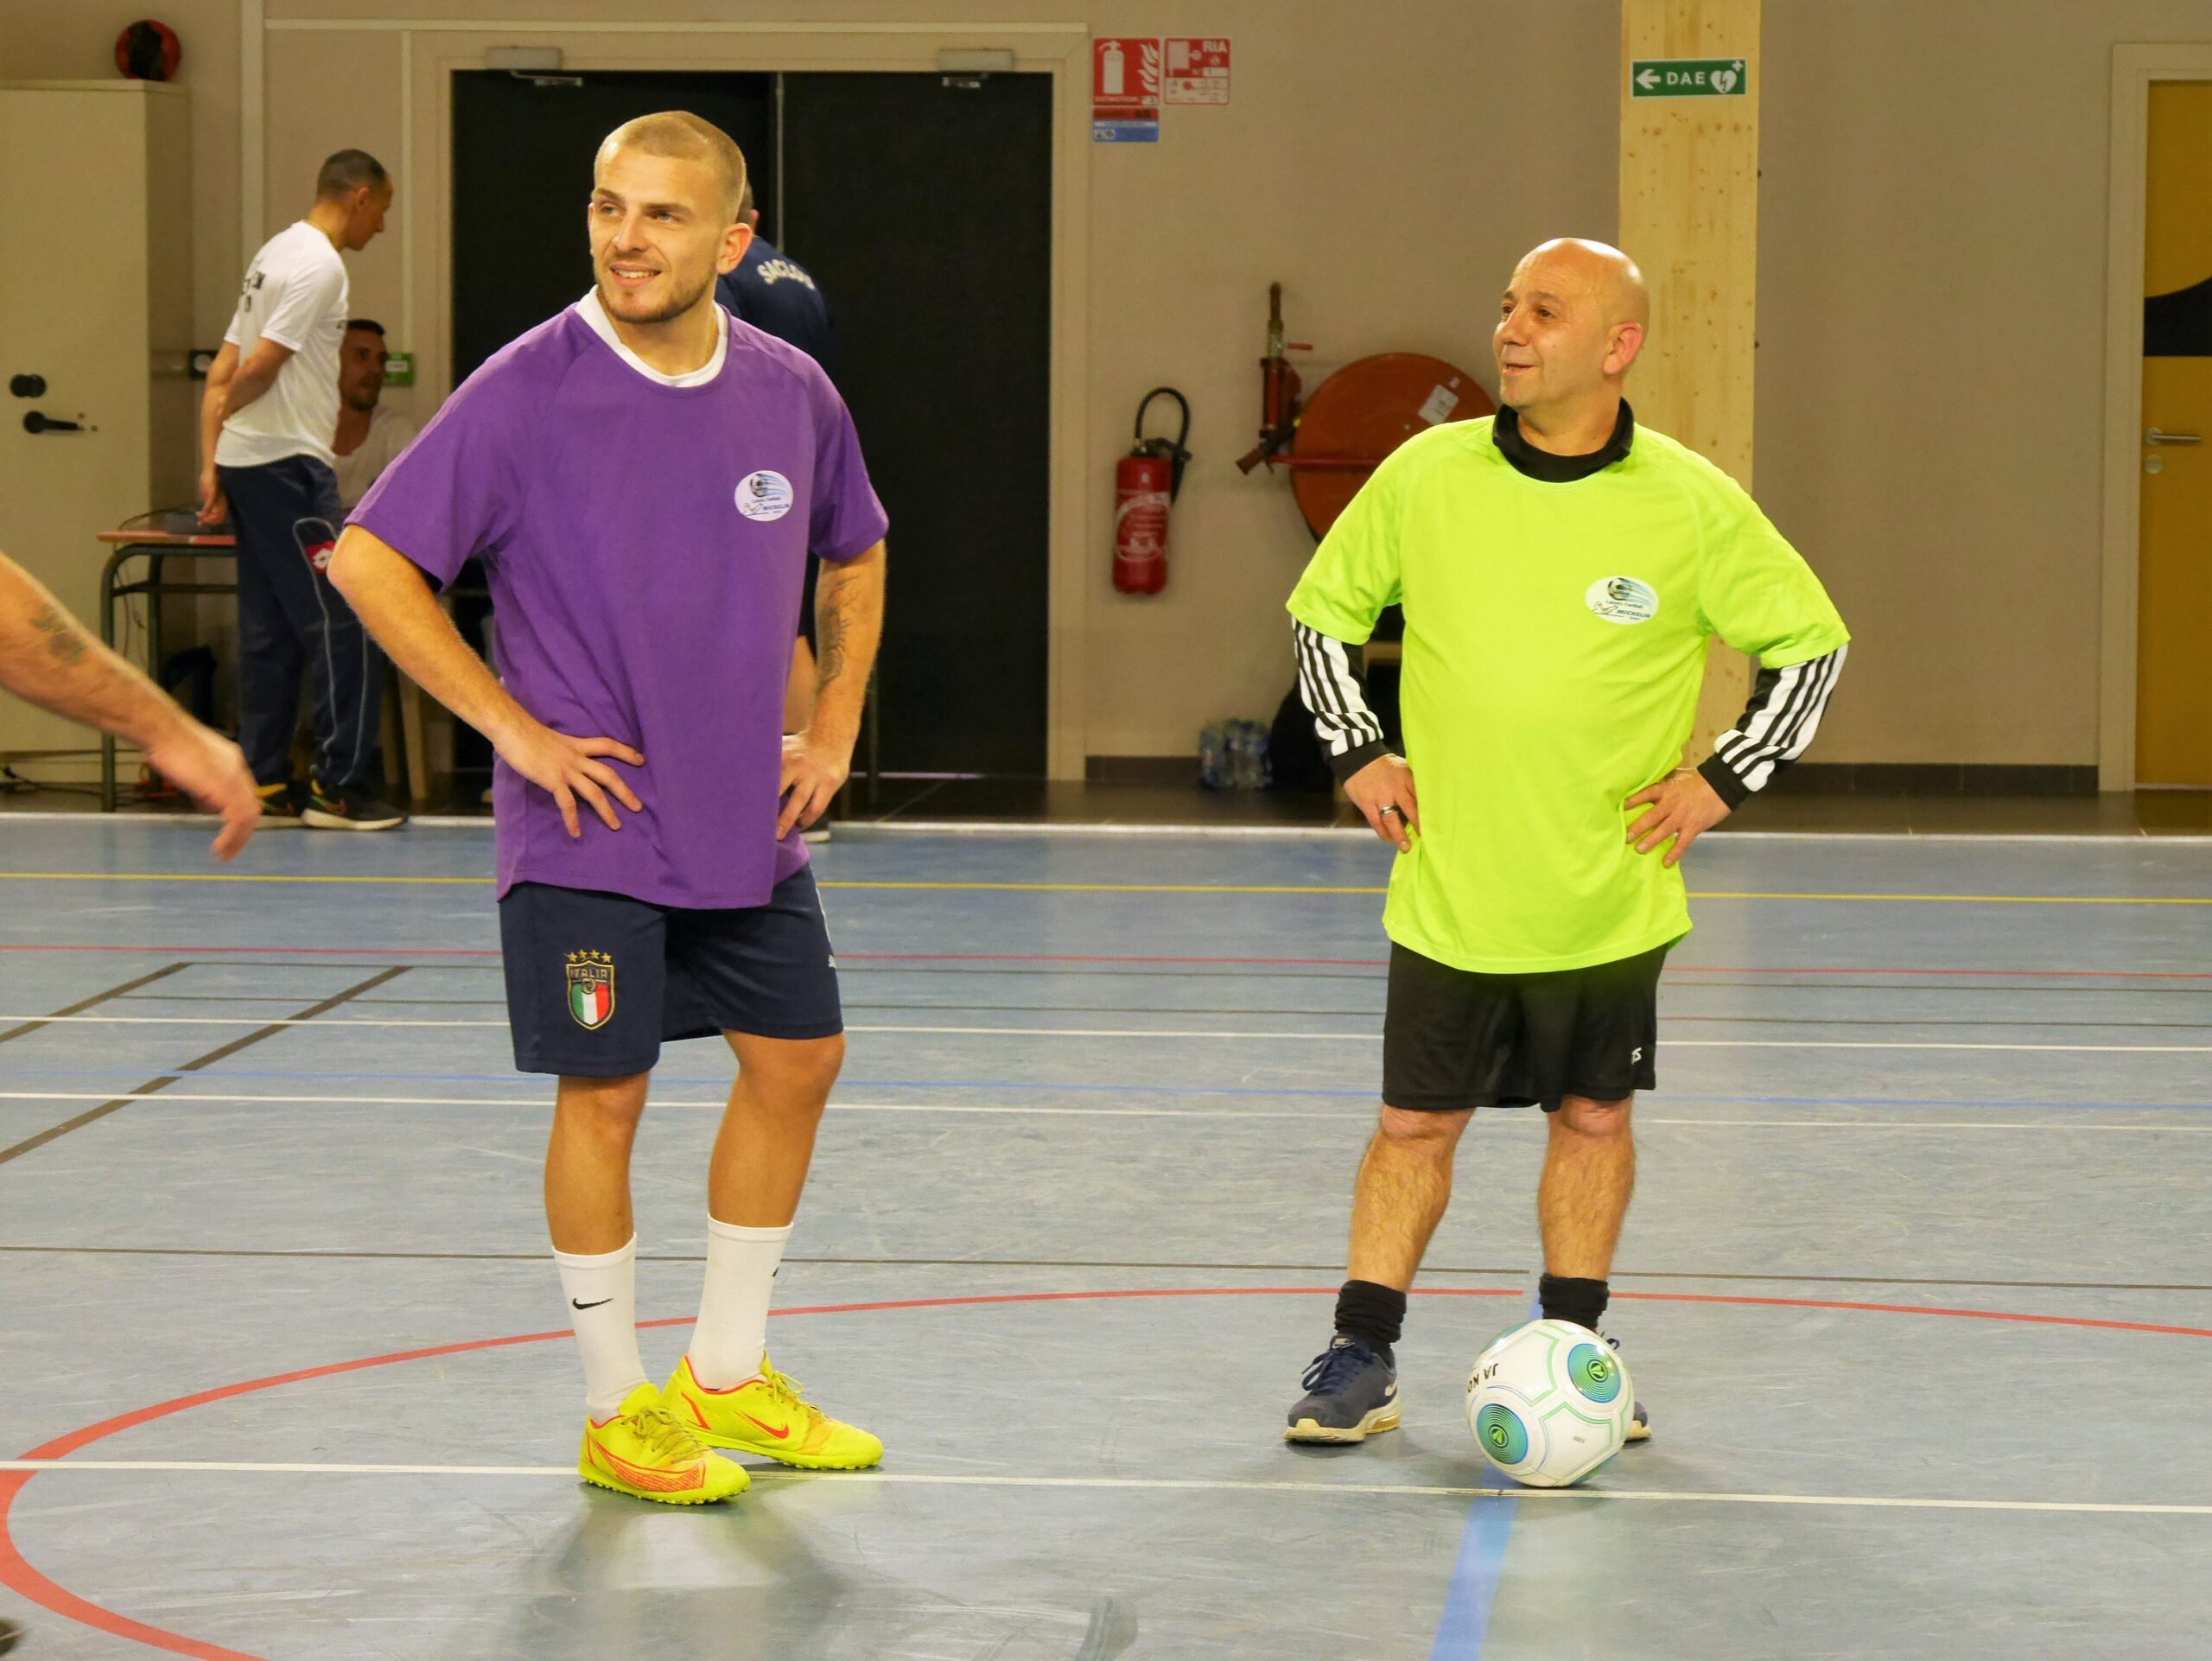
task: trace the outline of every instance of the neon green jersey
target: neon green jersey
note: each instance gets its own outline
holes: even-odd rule
[[[1362,644],[1385,606],[1403,604],[1402,722],[1421,830],[1394,866],[1383,920],[1391,939],[1438,962],[1482,973],[1539,972],[1615,961],[1673,941],[1690,927],[1682,875],[1628,843],[1625,799],[1675,768],[1693,726],[1710,634],[1779,669],[1834,652],[1849,636],[1818,579],[1738,485],[1676,441],[1638,427],[1626,457],[1580,480],[1552,484],[1523,475],[1497,449],[1488,418],[1429,429],[1383,461],[1323,541],[1287,602],[1293,616],[1323,635]]]

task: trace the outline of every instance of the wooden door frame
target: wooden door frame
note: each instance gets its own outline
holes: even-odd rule
[[[1053,77],[1050,284],[1046,773],[1053,779],[1082,779],[1086,758],[1088,563],[1084,557],[1089,391],[1088,320],[1090,38],[1087,25],[1070,22],[777,23],[618,22],[613,4],[597,20],[504,22],[490,19],[264,18],[264,0],[240,0],[251,25],[244,126],[258,140],[264,89],[258,81],[260,30],[394,36],[403,67],[398,226],[404,241],[403,324],[417,358],[417,385],[441,400],[451,390],[450,247],[452,127],[451,73],[481,68],[492,47],[554,46],[569,71],[782,73],[842,72],[935,73],[947,48],[1011,49],[1017,71]],[[258,194],[246,199],[257,210],[244,223],[258,224]],[[248,189],[261,170],[247,168]]]
[[[2140,438],[2149,88],[2158,81],[2212,81],[2212,43],[2119,44],[2113,48],[2110,131],[2098,743],[2099,789],[2128,791],[2136,786],[2136,705],[2138,685],[2138,590],[2140,554]]]

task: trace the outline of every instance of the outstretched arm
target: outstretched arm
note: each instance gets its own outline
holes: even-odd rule
[[[252,779],[237,747],[194,720],[140,671],[91,636],[42,585],[5,556],[0,556],[0,686],[52,712],[90,724],[137,745],[157,770],[224,822],[213,849],[219,859],[228,860],[245,846],[259,820],[260,809]]]

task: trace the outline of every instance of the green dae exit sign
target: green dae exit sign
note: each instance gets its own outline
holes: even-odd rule
[[[1636,98],[1744,96],[1748,90],[1748,67],[1745,59],[1717,60],[1633,60],[1630,70],[1630,96]]]

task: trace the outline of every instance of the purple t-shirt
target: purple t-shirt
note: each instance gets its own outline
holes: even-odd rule
[[[644,805],[612,833],[581,802],[582,838],[569,837],[552,796],[498,761],[493,783],[499,893],[522,881],[619,893],[673,907],[757,907],[807,859],[797,833],[778,843],[783,702],[807,556],[851,560],[882,539],[887,528],[846,407],[822,370],[804,353],[733,318],[718,369],[674,385],[622,353],[573,307],[495,353],[469,378],[363,500],[351,518],[443,584],[473,556],[482,558],[495,608],[494,663],[508,691],[538,721],[571,736],[611,735],[644,754],[641,769],[610,760]]]

